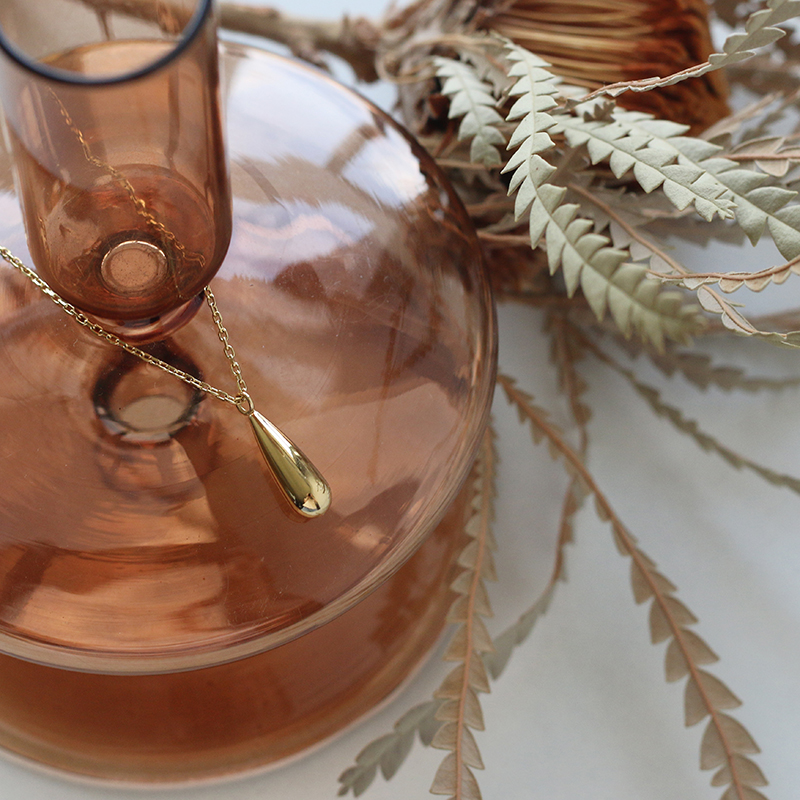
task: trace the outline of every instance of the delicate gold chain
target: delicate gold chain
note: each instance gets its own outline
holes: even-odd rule
[[[252,413],[254,407],[233,348],[230,343],[228,331],[225,326],[214,295],[210,287],[206,286],[204,290],[205,299],[211,311],[213,320],[232,373],[236,381],[238,392],[235,396],[198,379],[137,347],[126,342],[104,328],[59,295],[36,273],[28,267],[5,247],[0,246],[0,256],[8,263],[24,275],[39,289],[67,314],[79,324],[96,336],[120,348],[148,364],[154,366],[196,388],[236,407],[241,413],[248,415]]]
[[[0,257],[28,278],[38,289],[78,323],[99,338],[123,350],[204,392],[233,405],[248,418],[258,445],[282,492],[298,512],[306,517],[315,517],[325,513],[331,502],[330,487],[316,468],[290,440],[270,422],[257,412],[249,393],[212,290],[206,285],[204,292],[214,323],[239,391],[236,395],[232,395],[192,376],[137,347],[126,342],[104,328],[59,295],[42,279],[7,249],[0,245]]]
[[[238,394],[232,395],[192,376],[137,347],[126,342],[104,328],[59,295],[35,272],[29,268],[6,248],[0,245],[0,256],[25,276],[68,315],[94,335],[183,381],[191,386],[237,407],[245,415],[253,414],[254,406],[226,329],[214,295],[209,286],[205,287],[204,294],[238,389]],[[75,136],[87,161],[107,173],[120,184],[131,200],[137,213],[175,249],[189,260],[189,256],[170,230],[148,210],[144,201],[138,197],[130,181],[114,167],[95,156],[84,136],[59,98],[51,91],[53,97],[67,126]]]

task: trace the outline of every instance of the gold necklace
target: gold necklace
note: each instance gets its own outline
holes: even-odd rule
[[[203,392],[232,405],[249,420],[254,436],[265,459],[280,488],[295,510],[307,517],[321,516],[328,508],[331,500],[330,488],[320,473],[302,452],[272,423],[256,410],[232,346],[214,295],[209,286],[205,287],[204,294],[238,390],[237,394],[233,395],[196,378],[114,335],[59,295],[36,273],[4,247],[0,245],[0,256],[27,278],[69,316],[94,335]]]

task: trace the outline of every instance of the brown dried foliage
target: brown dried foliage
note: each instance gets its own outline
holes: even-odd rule
[[[457,626],[443,659],[458,664],[446,677],[434,696],[443,702],[435,714],[441,725],[433,740],[432,746],[449,751],[438,770],[430,791],[434,794],[446,795],[454,800],[480,800],[481,794],[474,771],[484,767],[473,731],[484,729],[479,693],[489,692],[489,680],[482,656],[494,650],[491,638],[483,620],[493,614],[484,582],[497,580],[492,552],[496,547],[491,531],[496,463],[493,434],[490,428],[484,436],[482,448],[477,465],[477,475],[472,515],[465,528],[470,540],[458,558],[458,564],[463,570],[450,587],[458,595],[448,614],[448,621]]]
[[[704,668],[719,659],[700,636],[690,628],[698,619],[675,595],[676,586],[657,569],[656,565],[639,547],[636,539],[624,525],[587,468],[580,454],[569,445],[561,430],[549,420],[546,412],[535,405],[531,396],[518,388],[512,378],[502,375],[497,379],[508,399],[517,409],[521,420],[529,423],[535,442],[547,442],[552,455],[561,461],[573,481],[581,485],[584,493],[593,497],[598,516],[610,525],[618,551],[631,559],[631,582],[635,600],[639,603],[650,602],[649,627],[653,644],[668,642],[665,658],[665,673],[668,681],[686,680],[684,698],[685,723],[689,727],[708,719],[700,747],[700,765],[702,770],[717,770],[712,779],[712,785],[726,788],[721,800],[765,800],[756,787],[764,787],[767,782],[761,770],[750,757],[760,751],[753,738],[740,722],[726,712],[739,706],[740,701],[723,682]]]
[[[487,10],[482,25],[505,36],[547,60],[555,72],[574,84],[593,90],[605,84],[669,75],[705,61],[713,50],[709,32],[706,0],[572,0],[565,2],[550,0],[500,0]],[[690,125],[696,131],[704,129],[728,113],[728,87],[720,73],[714,72],[694,81],[622,98],[620,105]]]

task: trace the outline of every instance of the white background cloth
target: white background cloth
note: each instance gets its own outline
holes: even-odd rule
[[[601,365],[586,366],[592,408],[590,466],[614,508],[700,620],[696,629],[722,658],[712,669],[745,703],[733,714],[749,729],[764,751],[756,760],[772,783],[764,792],[770,800],[797,800],[800,786],[800,497],[723,464],[654,416],[628,386]],[[487,768],[478,774],[485,800],[717,800],[722,794],[697,767],[702,725],[686,730],[683,725],[683,684],[666,684],[663,677],[664,645],[649,644],[646,607],[634,605],[629,584],[629,561],[617,554],[608,525],[598,521],[588,503],[577,519],[577,542],[568,549],[568,582],[559,586],[552,607],[484,701],[487,731],[476,734]],[[0,760],[0,800],[321,800],[336,797],[337,777],[366,743],[388,731],[407,707],[428,697],[445,673],[435,655],[410,685],[379,712],[310,755],[268,773],[217,784],[148,791],[80,783],[8,760]],[[496,529],[500,583],[490,587],[496,615],[491,631],[498,632],[531,603],[549,571],[564,478],[543,447],[535,448],[500,394],[494,407],[502,457]],[[702,394],[680,379],[665,381],[643,362],[636,367],[643,379],[661,386],[665,398],[730,446],[780,471],[800,473],[800,391],[731,395],[715,390]],[[501,308],[500,364],[561,421],[566,420],[537,313],[520,307]],[[416,746],[398,775],[388,785],[379,778],[365,796],[373,800],[424,799],[443,753]],[[721,363],[735,361],[760,374],[800,375],[800,354],[740,340],[707,346]],[[696,269],[744,269],[781,263],[777,254],[768,244],[754,251],[718,248],[694,253]],[[379,0],[282,0],[274,4],[295,13],[331,17],[343,11],[379,15]],[[772,308],[800,278],[795,277],[761,301]],[[380,88],[377,100],[387,104],[392,93]]]

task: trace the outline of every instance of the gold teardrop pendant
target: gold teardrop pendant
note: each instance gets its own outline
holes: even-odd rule
[[[295,445],[272,423],[253,409],[247,416],[259,447],[280,488],[293,507],[302,515],[312,518],[322,515],[330,507],[331,493],[328,484],[315,467]]]

